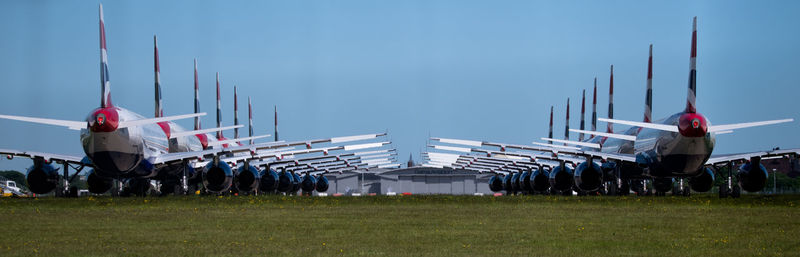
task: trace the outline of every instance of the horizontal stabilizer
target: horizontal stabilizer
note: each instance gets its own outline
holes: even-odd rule
[[[455,139],[437,138],[431,138],[432,140],[436,140],[443,143],[465,145],[471,146],[478,147],[482,146],[482,142],[478,141],[468,140]]]
[[[471,150],[470,148],[460,147],[447,146],[437,145],[430,145],[431,148],[432,146],[435,150],[436,149],[449,151],[462,152],[468,153],[472,151]]]
[[[79,130],[85,128],[88,126],[86,121],[73,121],[50,119],[19,116],[4,115],[0,115],[0,118],[28,122],[42,124],[59,126],[66,127],[72,130]]]
[[[559,145],[549,144],[546,143],[532,142],[532,144],[542,146],[554,148],[566,149],[571,150],[580,150],[580,148],[576,147]]]
[[[330,143],[335,144],[345,142],[357,141],[371,139],[377,138],[377,137],[385,135],[386,134],[368,134],[364,135],[349,136],[341,137],[334,137],[330,139]]]
[[[713,125],[708,128],[708,132],[714,132],[731,131],[735,129],[745,128],[752,127],[784,123],[793,121],[793,119],[782,119],[780,120],[760,121],[756,122],[740,123],[735,124],[717,125]]]
[[[171,133],[170,138],[176,138],[186,136],[191,136],[199,134],[203,134],[213,132],[219,131],[228,130],[236,128],[240,128],[244,126],[245,125],[236,125],[234,126],[230,126],[217,128],[213,128],[196,130]]]
[[[235,139],[222,140],[220,141],[208,142],[209,147],[210,146],[217,146],[227,144],[231,144],[237,142],[252,140],[269,137],[272,136],[268,134],[266,135],[254,136]],[[237,126],[241,126],[243,125],[239,125]]]
[[[143,119],[128,121],[121,121],[118,128],[122,128],[154,124],[162,122],[177,120],[184,119],[192,118],[206,115],[206,113],[195,113],[191,114],[179,115],[173,116],[163,117]]]
[[[380,147],[384,145],[390,144],[390,142],[386,141],[388,142],[383,142],[369,143],[354,145],[346,145],[342,148],[346,151],[358,150],[372,148]]]
[[[636,136],[609,133],[594,131],[590,131],[574,129],[570,129],[570,131],[578,133],[591,134],[589,135],[601,136],[610,138],[614,138],[631,141],[635,141],[636,140]]]
[[[598,120],[603,122],[614,123],[632,126],[652,129],[673,132],[679,132],[677,126],[673,125],[657,124],[653,123],[639,122],[623,120],[612,119],[602,118],[598,118]]]

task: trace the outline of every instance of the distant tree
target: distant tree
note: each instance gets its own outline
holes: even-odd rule
[[[0,171],[0,176],[4,177],[8,179],[16,182],[17,186],[23,189],[27,190],[27,187],[26,178],[24,174],[18,171],[12,170],[3,170],[5,171]]]

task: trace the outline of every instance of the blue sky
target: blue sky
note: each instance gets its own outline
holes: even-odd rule
[[[199,60],[202,111],[214,113],[214,72],[221,72],[224,123],[233,124],[232,85],[238,85],[242,106],[248,94],[254,98],[255,125],[258,132],[272,134],[272,105],[278,105],[281,139],[296,140],[388,131],[402,162],[412,153],[416,160],[429,135],[526,144],[546,135],[549,107],[556,105],[556,135],[563,135],[565,98],[572,98],[571,127],[578,128],[581,90],[591,91],[593,77],[598,77],[598,117],[606,117],[609,65],[615,65],[615,119],[642,120],[648,44],[654,44],[654,117],[660,118],[682,110],[685,104],[692,16],[699,16],[697,109],[715,124],[786,118],[800,119],[794,103],[800,91],[797,75],[800,69],[799,1],[412,1],[108,1],[104,3],[113,103],[150,117],[153,112],[153,74],[152,35],[158,34],[165,115],[192,113],[192,58]],[[0,6],[0,43],[1,113],[81,121],[99,103],[98,1],[1,1]],[[60,128],[3,120],[0,124],[0,147],[80,155],[79,133]],[[716,154],[800,146],[796,123],[740,130],[717,138]],[[25,169],[30,160],[0,161],[0,169]],[[213,114],[203,119],[205,128],[214,124]],[[191,121],[178,122],[189,128]]]

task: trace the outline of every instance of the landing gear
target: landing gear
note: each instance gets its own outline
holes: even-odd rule
[[[691,195],[691,191],[689,187],[687,186],[686,185],[683,189],[683,196],[688,197]]]
[[[620,183],[618,195],[625,196],[629,195],[630,193],[630,182],[627,180],[622,180],[618,179],[619,184]]]
[[[732,199],[733,198],[739,198],[741,193],[741,189],[738,185],[734,185],[731,194]]]
[[[675,196],[683,196],[688,197],[691,195],[691,191],[689,186],[684,185],[684,179],[682,178],[678,178],[678,182],[675,186],[674,184],[672,195]]]
[[[733,198],[739,198],[741,193],[741,189],[739,185],[734,185],[732,177],[733,162],[728,162],[727,167],[728,171],[725,179],[724,184],[719,187],[719,198],[725,198],[729,196]]]

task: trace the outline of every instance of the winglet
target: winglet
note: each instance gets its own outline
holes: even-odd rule
[[[197,69],[197,61],[195,57],[194,62],[194,98],[195,96],[194,103],[194,112],[196,113],[200,113],[199,90],[198,74]],[[201,122],[199,117],[195,117],[194,120],[194,130],[200,130],[201,128]]]
[[[160,72],[159,55],[158,51],[157,38],[154,34],[154,61],[155,83],[155,113],[154,117],[163,117],[162,100],[160,80]]]
[[[696,61],[697,51],[696,47],[697,41],[697,17],[695,16],[693,20],[693,28],[691,44],[690,63],[690,72],[689,77],[688,88],[687,103],[685,112],[690,113],[696,113]]]
[[[108,66],[107,48],[106,41],[105,31],[104,26],[104,18],[102,4],[100,4],[99,9],[99,23],[100,37],[101,59],[101,94],[102,92],[101,101],[101,107],[103,108],[112,107],[113,105],[111,100],[110,89],[110,84]]]

